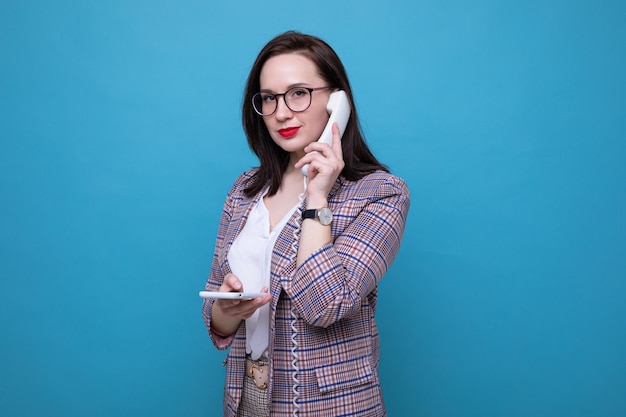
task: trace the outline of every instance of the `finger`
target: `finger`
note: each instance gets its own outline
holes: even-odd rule
[[[332,128],[333,134],[332,139],[333,137],[332,144],[332,149],[335,155],[339,156],[337,157],[342,157],[341,133],[338,125],[335,121]]]
[[[240,292],[243,290],[243,286],[241,282],[237,277],[237,276],[229,272],[225,277],[222,286],[220,287],[220,291],[224,291],[229,292],[233,291]]]
[[[258,297],[252,300],[227,300],[231,302],[236,301],[236,304],[232,304],[225,306],[222,310],[223,314],[236,318],[242,319],[246,319],[251,317],[258,309],[268,303],[271,299],[271,294],[268,293],[262,297]]]
[[[298,160],[294,166],[295,168],[299,168],[310,162],[315,154],[320,153],[316,151],[315,151],[310,148],[311,144],[304,148],[305,154],[303,157]]]
[[[341,133],[337,122],[334,122],[332,128],[332,144],[334,148],[335,143],[338,141],[340,142],[341,138]]]
[[[227,315],[228,316],[233,316],[237,315],[236,307],[240,304],[240,300],[236,300],[218,299],[216,301],[215,299],[215,304],[219,307],[223,314]]]

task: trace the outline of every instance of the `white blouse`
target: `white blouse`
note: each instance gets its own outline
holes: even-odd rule
[[[250,292],[259,292],[263,286],[270,287],[270,274],[272,251],[277,238],[298,205],[294,206],[271,231],[269,214],[262,197],[251,211],[245,225],[233,243],[227,257],[232,271],[239,279],[243,286],[243,291]],[[245,320],[246,326],[246,352],[254,360],[268,357],[267,352],[269,345],[269,329],[270,307],[269,303],[255,311],[251,317]]]

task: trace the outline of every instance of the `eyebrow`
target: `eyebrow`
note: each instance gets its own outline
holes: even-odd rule
[[[285,92],[293,88],[298,87],[307,87],[308,85],[308,83],[300,82],[302,83],[297,83],[290,85],[286,88]],[[269,89],[261,89],[260,92],[275,94],[273,90]]]

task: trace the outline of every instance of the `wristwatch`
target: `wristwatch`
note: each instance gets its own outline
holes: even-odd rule
[[[324,207],[319,209],[312,209],[304,210],[302,214],[302,219],[315,219],[319,221],[323,225],[330,225],[332,221],[333,216],[331,211],[328,207]]]

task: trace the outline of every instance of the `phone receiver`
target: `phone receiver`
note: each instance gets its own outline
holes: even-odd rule
[[[329,120],[322,133],[318,141],[319,142],[332,145],[332,127],[335,122],[338,124],[340,135],[343,135],[350,116],[351,110],[349,101],[347,95],[343,89],[335,92],[331,93],[326,108],[330,116]],[[305,164],[301,169],[302,173],[308,177],[310,164]]]

